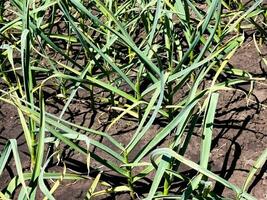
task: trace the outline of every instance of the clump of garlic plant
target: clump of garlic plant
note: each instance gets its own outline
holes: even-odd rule
[[[0,194],[1,199],[11,199],[16,189],[20,188],[19,199],[35,199],[37,188],[49,199],[54,199],[53,195],[62,180],[76,180],[94,178],[87,194],[87,199],[113,192],[128,192],[133,199],[139,197],[148,199],[159,198],[196,199],[211,198],[221,198],[212,192],[212,187],[207,183],[208,178],[220,183],[234,191],[238,199],[254,199],[246,190],[257,169],[262,166],[267,156],[265,151],[251,171],[243,188],[239,188],[210,171],[208,165],[211,148],[213,123],[220,91],[228,89],[235,85],[253,80],[250,74],[238,69],[229,69],[228,62],[244,41],[243,30],[248,26],[242,27],[243,22],[250,22],[250,28],[261,28],[256,18],[264,13],[259,0],[245,6],[240,2],[235,10],[229,2],[216,0],[199,3],[189,0],[182,1],[156,0],[135,0],[131,1],[103,0],[84,1],[76,0],[10,0],[11,7],[6,8],[4,2],[0,3],[1,41],[1,80],[7,87],[1,89],[1,101],[8,103],[17,109],[30,157],[31,169],[25,172],[22,167],[16,140],[12,138],[2,150],[0,160],[0,177],[11,155],[16,163],[17,175]],[[78,90],[87,91],[90,96],[89,101],[93,112],[98,112],[96,102],[104,102],[119,114],[110,121],[109,128],[113,126],[124,117],[131,119],[136,118],[138,123],[134,134],[125,136],[130,138],[129,143],[121,144],[109,134],[109,129],[103,132],[78,125],[64,118],[69,107],[77,97]],[[47,167],[50,160],[60,154],[60,143],[65,145],[84,156],[88,170],[92,159],[114,173],[126,179],[128,184],[110,186],[101,179],[101,171],[95,176],[70,172],[50,172]],[[46,87],[51,82],[59,88],[57,96],[64,98],[65,103],[58,116],[46,111],[47,103],[43,94]],[[202,142],[201,140],[199,164],[184,157],[187,147],[196,128],[196,124],[201,124]],[[140,143],[148,135],[156,120],[163,120],[167,122],[166,126],[160,128],[140,149]],[[155,175],[147,193],[141,194],[136,189],[141,181],[149,176],[154,171]],[[190,180],[181,173],[179,167],[182,163],[195,170],[198,174]],[[178,179],[188,186],[174,194],[171,189],[172,183]],[[46,178],[56,180],[49,191],[45,182]],[[44,153],[46,147],[53,145],[54,152],[48,156]],[[100,136],[109,141],[107,146],[94,136]],[[98,191],[100,185],[108,185],[108,190]],[[100,88],[106,95],[94,92]],[[161,146],[168,136],[168,145]],[[222,73],[227,77],[223,80],[219,79]],[[130,157],[137,148],[138,152],[134,157]],[[78,62],[81,54],[83,62]],[[61,27],[55,32],[55,26]],[[92,147],[99,151],[91,151]]]

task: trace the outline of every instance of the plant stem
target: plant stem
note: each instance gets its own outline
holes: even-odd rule
[[[4,1],[1,1],[0,4],[0,23],[4,22],[3,16],[4,10]]]
[[[130,189],[130,193],[131,199],[135,199],[134,189],[133,184],[132,169],[132,167],[126,167],[128,178],[128,186]],[[128,154],[126,151],[124,154],[125,160],[127,164],[129,163]]]

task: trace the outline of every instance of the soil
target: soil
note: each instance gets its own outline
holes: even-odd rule
[[[248,91],[251,85],[246,85],[240,86],[240,90],[230,91],[224,91],[220,93],[219,103],[214,126],[214,136],[212,144],[213,149],[211,153],[211,157],[210,162],[212,171],[217,172],[220,176],[241,187],[244,183],[249,171],[260,154],[266,149],[267,135],[267,88],[265,80],[264,84],[257,82],[254,85],[253,93],[249,98],[241,91]],[[255,47],[253,41],[249,41],[237,52],[230,62],[234,66],[247,71],[257,77],[266,77],[267,66],[262,63],[262,60]],[[267,199],[267,161],[261,170],[259,170],[248,190],[255,197],[262,200]],[[195,135],[187,153],[188,157],[194,160],[199,160],[199,152],[195,152],[200,147],[199,136]],[[234,198],[234,194],[217,183],[214,189],[217,194],[222,194],[227,197]],[[267,48],[262,48],[262,54],[265,55]]]

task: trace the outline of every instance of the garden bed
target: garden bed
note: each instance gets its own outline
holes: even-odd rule
[[[0,198],[24,199],[29,195],[30,199],[42,199],[46,197],[50,199],[97,199],[190,198],[204,199],[215,198],[267,199],[266,149],[267,135],[267,98],[265,26],[266,9],[263,3],[257,2],[239,3],[219,1],[210,2],[172,3],[168,1],[153,1],[149,4],[142,2],[129,2],[123,6],[120,1],[97,1],[80,3],[72,0],[70,2],[60,1],[39,1],[34,4],[12,3],[6,2],[4,7],[11,6],[11,9],[5,9],[0,29],[2,43],[0,88],[1,92],[0,107],[0,166]],[[10,22],[17,19],[17,23]]]

